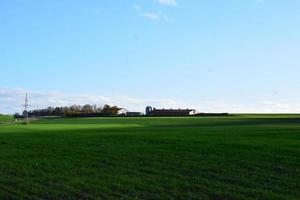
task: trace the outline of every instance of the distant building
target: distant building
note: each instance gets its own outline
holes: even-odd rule
[[[140,112],[132,112],[128,110],[123,108],[123,109],[120,110],[118,114],[120,116],[132,116],[130,117],[136,116],[140,116],[144,114]]]
[[[125,116],[129,116],[133,117],[134,116],[139,116],[144,115],[140,112],[125,112]]]
[[[159,109],[153,108],[150,106],[148,106],[147,105],[145,114],[148,116],[188,116],[195,113],[195,110],[193,109]]]

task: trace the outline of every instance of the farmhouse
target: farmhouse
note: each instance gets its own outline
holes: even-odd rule
[[[128,116],[132,117],[137,116],[141,116],[144,114],[140,112],[132,112],[124,108],[123,107],[120,111],[119,109],[118,115],[121,116]]]
[[[152,108],[151,106],[148,106],[147,105],[145,114],[148,116],[188,116],[195,113],[195,110],[193,109],[161,109]]]

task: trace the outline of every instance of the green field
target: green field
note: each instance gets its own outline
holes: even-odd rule
[[[8,123],[13,121],[13,117],[8,115],[1,115],[0,113],[0,124],[4,123]]]
[[[121,199],[211,199],[215,200],[236,199],[300,199],[300,115],[242,115],[229,117],[153,118],[97,118],[75,119],[45,119],[33,122],[28,125],[14,124],[0,124],[0,199]]]

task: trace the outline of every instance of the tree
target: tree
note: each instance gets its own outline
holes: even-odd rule
[[[118,114],[119,110],[121,110],[122,109],[116,106],[111,106],[107,104],[103,106],[103,108],[92,105],[87,104],[83,106],[78,105],[74,105],[67,107],[49,107],[45,109],[41,109],[33,110],[26,112],[24,111],[22,117],[26,117],[27,113],[30,117],[51,116],[88,116],[92,115],[101,116],[105,115],[106,116],[114,116]]]
[[[93,106],[92,106],[88,104],[84,105],[82,108],[82,112],[86,114],[93,113]]]

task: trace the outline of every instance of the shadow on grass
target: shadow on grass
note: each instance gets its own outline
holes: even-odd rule
[[[151,125],[154,127],[171,127],[175,128],[182,127],[216,127],[221,126],[219,127],[228,126],[248,126],[269,125],[273,125],[280,124],[280,125],[284,124],[291,125],[291,124],[298,125],[300,126],[300,118],[274,118],[270,119],[262,118],[255,118],[251,119],[247,118],[249,119],[237,119],[239,120],[234,119],[230,119],[219,121],[221,120],[201,121],[192,123],[176,124],[177,125],[170,123],[171,124],[155,125]]]

